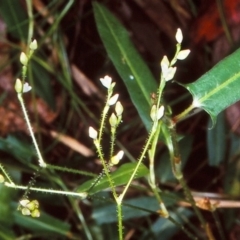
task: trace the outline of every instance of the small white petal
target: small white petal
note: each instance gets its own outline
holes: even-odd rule
[[[31,211],[27,208],[22,208],[21,212],[22,212],[23,215],[30,215],[31,213]]]
[[[89,137],[93,139],[97,139],[97,135],[98,135],[97,131],[92,127],[89,127]]]
[[[25,93],[31,90],[32,88],[26,81],[23,86],[23,93]]]
[[[107,88],[108,90],[110,88],[112,80],[112,78],[107,75],[103,78],[100,78],[100,80],[103,86]]]
[[[190,51],[189,49],[185,49],[187,50],[182,50],[178,53],[177,58],[177,59],[182,60],[183,60],[189,55]]]
[[[167,57],[168,56],[164,56],[162,60],[160,65],[161,65],[162,72],[163,74],[168,71],[169,65],[169,61]]]
[[[121,150],[122,151],[119,151],[116,155],[112,157],[110,161],[111,163],[111,164],[115,165],[119,163],[119,162],[122,158],[124,154],[125,153]]]
[[[163,117],[164,113],[164,106],[163,105],[158,109],[157,116],[157,120],[159,120]]]
[[[123,150],[122,150],[118,152],[117,155],[119,160],[121,160],[123,158],[124,152]]]
[[[175,67],[170,67],[166,73],[166,75],[164,75],[165,81],[169,81],[169,80],[173,79],[174,76],[176,72],[177,68]]]
[[[20,205],[24,207],[30,202],[28,199],[23,199],[19,201]]]
[[[182,43],[183,37],[182,32],[180,28],[178,28],[175,36],[177,42],[180,44]]]
[[[108,104],[109,105],[113,105],[117,102],[119,95],[120,94],[115,94],[114,96],[109,99]]]

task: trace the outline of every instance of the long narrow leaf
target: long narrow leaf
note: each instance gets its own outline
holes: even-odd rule
[[[129,34],[119,21],[102,5],[97,2],[93,3],[95,19],[97,24],[98,31],[108,54],[114,65],[119,74],[123,80],[127,88],[132,101],[136,108],[143,122],[149,131],[152,122],[149,115],[150,109],[150,94],[157,91],[157,86],[154,78],[149,69],[144,62],[136,50],[129,37]]]
[[[116,170],[116,171],[111,174],[111,177],[116,187],[117,186],[118,186],[126,184],[131,176],[133,171],[136,167],[137,163],[127,163],[122,165]],[[95,193],[110,187],[108,178],[105,176],[101,178],[101,179],[97,185],[91,190],[91,194]],[[142,177],[147,175],[149,171],[148,170],[145,165],[141,164],[135,177],[135,179],[138,178]],[[83,192],[88,191],[88,190],[92,185],[95,181],[93,180],[89,180],[80,186],[77,191],[79,192]]]

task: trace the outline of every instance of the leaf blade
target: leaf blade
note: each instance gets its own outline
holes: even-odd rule
[[[214,67],[197,80],[196,82],[185,85],[185,86],[190,92],[193,96],[194,101],[200,105],[211,117],[214,123],[215,123],[217,115],[226,108],[236,102],[240,99],[240,49],[239,49],[220,62]]]
[[[111,177],[116,187],[117,186],[122,185],[127,183],[135,168],[137,164],[138,163],[128,163],[121,165],[116,171],[111,174]],[[92,189],[91,189],[90,193],[93,194],[102,190],[109,188],[109,182],[106,176],[105,176],[103,177],[102,177],[98,184]],[[134,178],[134,179],[142,177],[147,175],[148,174],[148,170],[145,165],[141,164],[139,168],[138,169],[137,175]],[[88,190],[92,185],[95,181],[96,180],[89,180],[80,186],[77,191],[79,192],[83,192],[88,191]]]
[[[103,6],[95,2],[93,5],[95,18],[97,25],[98,31],[102,40],[106,50],[116,69],[123,80],[127,88],[133,103],[135,106],[143,122],[148,130],[151,128],[152,122],[149,115],[150,109],[150,94],[157,91],[157,86],[154,78],[152,74],[136,50],[132,43],[126,30],[118,20]]]

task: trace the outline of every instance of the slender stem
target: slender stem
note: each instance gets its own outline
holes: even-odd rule
[[[177,178],[183,189],[186,197],[188,201],[189,201],[202,225],[209,239],[213,239],[212,237],[213,235],[211,229],[206,222],[203,217],[199,209],[196,205],[196,203],[189,188],[188,187],[183,176],[181,168],[181,158],[178,146],[175,124],[171,122],[169,125],[170,134],[171,140],[170,153],[173,172],[176,178]]]
[[[13,182],[7,173],[2,165],[0,163],[0,168],[2,171],[7,180],[12,184],[15,184]]]
[[[28,40],[27,44],[29,45],[31,42],[31,40],[33,36],[33,24],[34,26],[33,17],[32,4],[32,0],[26,0],[27,8],[28,16],[29,20],[28,35]]]
[[[113,156],[114,151],[114,147],[116,139],[116,127],[111,127],[111,136],[110,149],[110,153],[109,158],[110,160]]]
[[[122,216],[123,218],[122,209],[122,203],[118,203],[117,201],[117,206],[118,222],[118,228],[119,236],[119,240],[123,240],[123,236],[124,232],[123,230],[124,228],[122,222]]]
[[[25,106],[24,101],[22,97],[22,93],[18,93],[17,95],[23,111],[24,117],[26,121],[28,129],[34,145],[35,147],[36,152],[38,157],[39,165],[40,167],[45,168],[46,168],[47,165],[46,164],[43,159],[42,155],[39,149],[36,139],[34,135],[33,130],[31,126],[31,124],[28,116],[27,113]]]
[[[153,136],[154,136],[157,125],[156,127],[156,123],[154,123],[148,139],[141,155],[138,161],[137,165],[134,170],[128,182],[125,187],[123,192],[122,193],[118,198],[118,201],[121,202],[125,195],[134,177],[137,172],[139,167],[141,164],[152,141]]]
[[[85,176],[96,177],[97,175],[93,173],[79,170],[75,169],[66,168],[66,167],[57,166],[49,164],[47,164],[47,168],[52,169],[59,171],[68,172],[75,174],[83,175]]]
[[[174,122],[176,122],[176,123],[181,121],[187,117],[188,115],[189,117],[189,113],[195,108],[193,107],[195,106],[191,105],[190,106],[178,115],[174,117]]]
[[[87,197],[87,193],[85,192],[77,193],[79,192],[73,192],[57,190],[49,189],[45,189],[33,187],[30,187],[29,189],[33,191],[35,191],[49,193],[64,195],[74,196],[76,197],[85,198]],[[16,184],[12,183],[5,182],[5,186],[12,188],[25,190],[28,189],[28,187],[24,186],[14,185]]]

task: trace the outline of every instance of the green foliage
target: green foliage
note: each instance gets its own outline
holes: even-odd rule
[[[118,169],[111,174],[111,177],[114,182],[115,187],[126,184],[128,181],[133,171],[136,167],[136,163],[128,163],[121,165]],[[95,187],[88,192],[91,194],[93,194],[102,190],[104,190],[108,188],[109,186],[109,182],[106,176],[102,177]],[[80,192],[84,192],[89,190],[96,179],[94,180],[90,180],[86,182],[79,187],[77,191]],[[148,172],[148,169],[143,165],[141,165],[135,178],[139,178],[145,176],[147,176]]]
[[[211,117],[214,123],[216,122],[216,118],[218,114],[228,107],[236,102],[240,99],[240,87],[239,89],[240,81],[240,73],[239,69],[240,59],[240,48],[227,57],[215,66],[195,82],[185,86],[190,91],[193,96],[193,104],[197,107],[203,108]]]
[[[152,123],[149,115],[150,101],[150,94],[157,91],[157,85],[149,69],[143,61],[130,40],[129,34],[126,30],[114,16],[102,5],[95,2],[93,4],[95,17],[98,29],[100,35],[109,57],[115,66],[118,72],[125,84],[131,97],[132,101],[136,108],[143,122],[148,130],[150,129]]]

